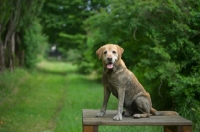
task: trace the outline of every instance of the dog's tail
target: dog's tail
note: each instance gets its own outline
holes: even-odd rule
[[[176,112],[174,111],[157,111],[156,109],[152,108],[151,107],[150,112],[151,114],[155,116],[167,116],[180,115]]]

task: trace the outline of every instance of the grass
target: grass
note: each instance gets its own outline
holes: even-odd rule
[[[21,69],[16,69],[13,74],[6,72],[2,75],[0,75],[0,132],[78,132],[82,131],[82,109],[100,109],[102,103],[103,95],[103,91],[102,84],[95,81],[94,76],[88,76],[77,73],[77,67],[69,63],[59,62],[53,62],[43,61],[38,64],[38,68],[34,71],[30,71]],[[128,127],[120,126],[100,126],[99,129],[100,132],[125,132],[136,131],[155,132],[163,131],[163,127],[149,127],[143,126],[139,127],[127,126]],[[117,109],[117,100],[112,95],[108,105],[108,109]]]

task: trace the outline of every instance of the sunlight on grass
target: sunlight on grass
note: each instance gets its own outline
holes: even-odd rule
[[[50,71],[55,72],[75,72],[77,69],[77,65],[74,65],[70,63],[62,62],[57,61],[51,62],[44,60],[37,64],[37,67],[50,72]]]
[[[100,109],[102,104],[103,96],[103,88],[102,84],[94,80],[94,74],[93,77],[84,75],[77,73],[77,67],[69,63],[59,62],[53,62],[43,61],[38,64],[38,68],[33,71],[28,71],[21,69],[16,69],[14,74],[8,72],[3,75],[0,75],[0,129],[1,132],[78,132],[82,131],[82,109]],[[158,132],[163,130],[162,127],[137,127],[129,126],[125,127],[119,126],[103,126],[98,128],[100,132],[126,132],[133,131]],[[117,99],[112,96],[110,100],[109,99],[108,109],[117,109]]]

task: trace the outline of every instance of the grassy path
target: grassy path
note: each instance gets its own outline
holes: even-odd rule
[[[16,70],[15,75],[10,75],[4,76],[4,84],[2,89],[8,89],[7,96],[3,100],[0,105],[0,114],[1,112],[0,118],[1,122],[0,131],[11,132],[32,132],[52,131],[56,128],[56,123],[55,119],[63,105],[66,92],[66,78],[61,75],[60,71],[54,71],[54,74],[50,71],[49,73],[42,69],[40,72],[35,71],[30,73],[26,71],[22,70]],[[57,70],[61,70],[59,67]]]
[[[103,92],[102,85],[93,80],[91,77],[82,75],[76,72],[76,67],[68,63],[58,62],[50,62],[44,61],[38,64],[38,69],[33,71],[28,71],[20,69],[17,69],[14,74],[7,73],[0,77],[0,132],[82,132],[82,126],[81,122],[82,114],[81,116],[82,109],[100,109],[102,102]],[[163,130],[159,127],[116,127],[100,127],[99,130],[101,132],[123,132],[136,131],[154,132],[158,132]],[[109,102],[108,109],[116,109],[117,104],[117,100],[112,96]]]

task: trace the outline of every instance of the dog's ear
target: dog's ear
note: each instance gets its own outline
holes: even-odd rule
[[[120,58],[121,58],[124,51],[124,49],[117,45],[118,54]]]
[[[101,46],[96,52],[97,55],[100,60],[102,56],[103,49]]]

